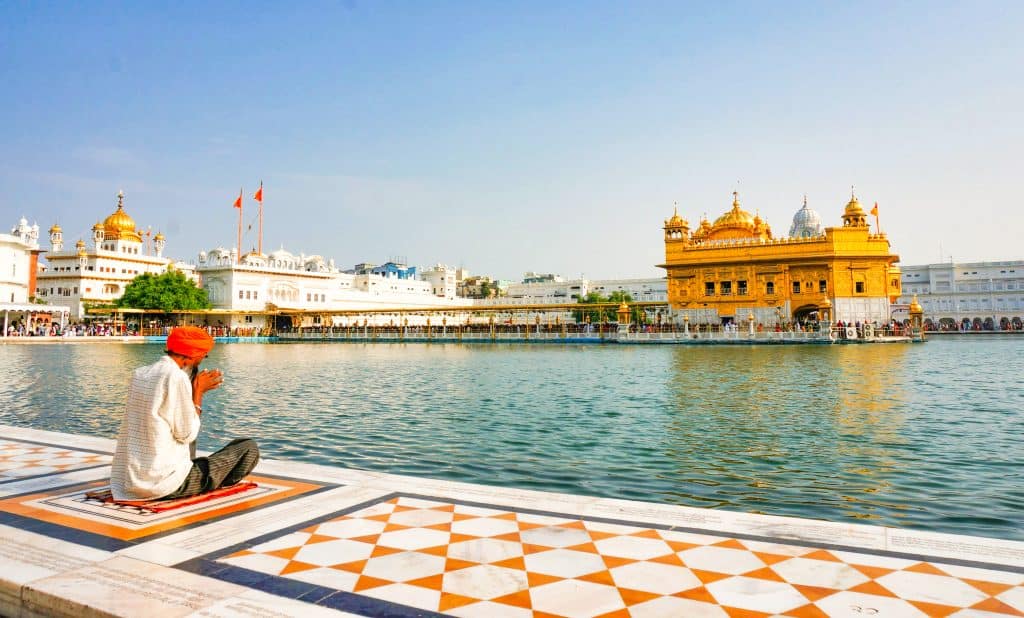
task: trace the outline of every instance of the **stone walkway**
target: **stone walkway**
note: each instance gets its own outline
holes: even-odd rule
[[[989,539],[473,485],[264,459],[253,476],[257,489],[160,514],[88,500],[84,492],[106,486],[113,441],[0,425],[0,615],[9,616],[388,616],[542,617],[835,616],[948,616],[967,617],[1024,616],[1024,543]]]

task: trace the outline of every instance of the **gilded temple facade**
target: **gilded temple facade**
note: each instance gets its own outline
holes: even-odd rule
[[[808,318],[837,321],[887,323],[892,317],[892,306],[901,294],[898,256],[892,253],[887,235],[871,231],[867,215],[854,195],[845,207],[841,226],[822,228],[820,216],[805,204],[796,214],[787,237],[775,238],[768,223],[742,209],[736,193],[731,208],[711,224],[705,217],[694,231],[677,212],[664,222],[665,263],[659,266],[667,270],[669,304],[676,319],[694,324],[746,323],[749,319],[766,326],[802,321]]]

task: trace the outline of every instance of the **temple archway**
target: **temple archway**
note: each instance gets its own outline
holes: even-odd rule
[[[803,322],[809,319],[818,319],[818,306],[815,304],[807,304],[809,305],[804,305],[797,308],[793,311],[793,320],[797,322]]]

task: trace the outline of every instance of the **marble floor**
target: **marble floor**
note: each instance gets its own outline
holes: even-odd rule
[[[106,484],[113,441],[12,427],[0,429],[0,615],[317,616],[321,615],[514,617],[741,616],[946,616],[969,617],[1024,616],[1024,543],[1000,540],[491,487],[270,460],[262,461],[252,478],[259,488],[162,514],[89,502],[83,493]]]

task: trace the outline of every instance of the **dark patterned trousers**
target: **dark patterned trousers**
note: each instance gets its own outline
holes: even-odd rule
[[[253,439],[235,439],[219,450],[206,457],[192,458],[193,465],[187,478],[178,489],[163,498],[174,499],[193,496],[238,483],[254,469],[259,459],[259,448]]]

